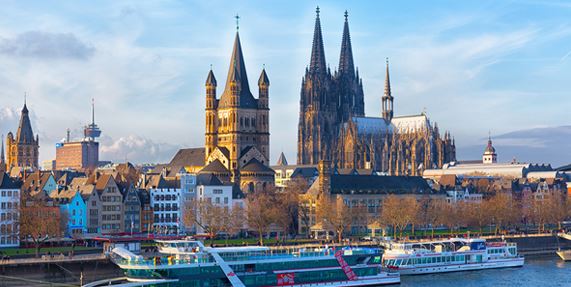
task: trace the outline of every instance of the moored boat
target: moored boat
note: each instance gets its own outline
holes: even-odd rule
[[[381,266],[382,250],[378,248],[310,246],[304,247],[206,247],[199,241],[183,240],[157,241],[161,256],[146,258],[133,254],[121,248],[114,249],[112,253],[113,262],[123,269],[129,282],[136,282],[149,286],[249,286],[296,286],[300,287],[313,286],[331,287],[336,286],[376,286],[400,283],[400,275],[396,272],[383,270]],[[169,280],[168,284],[163,280]]]
[[[500,242],[488,242],[484,239],[474,238],[475,239],[453,238],[445,240],[421,242],[386,242],[382,244],[386,247],[382,262],[383,267],[397,271],[402,275],[423,274],[486,269],[494,268],[517,267],[523,266],[524,262],[524,258],[518,254],[516,243]]]

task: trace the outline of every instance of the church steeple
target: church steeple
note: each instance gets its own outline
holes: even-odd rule
[[[33,144],[35,141],[29,117],[29,112],[27,107],[26,100],[23,107],[23,108],[21,112],[21,115],[18,128],[16,135],[16,142],[18,143],[29,144]]]
[[[0,160],[0,171],[1,171],[5,170],[6,166],[5,158],[4,141],[4,136],[2,133],[1,143]]]
[[[382,98],[382,117],[386,120],[390,122],[392,120],[393,116],[393,99],[391,91],[390,81],[389,70],[389,66],[388,57],[386,60],[386,76],[385,81],[384,94]]]
[[[316,17],[315,24],[313,41],[311,57],[310,64],[310,72],[315,73],[326,73],[327,70],[326,65],[324,49],[321,29],[319,13],[320,13],[319,6],[316,9]]]
[[[353,59],[352,48],[349,30],[348,17],[348,13],[349,12],[345,11],[345,20],[343,33],[342,40],[341,50],[339,64],[339,72],[341,75],[345,74],[352,78],[355,76],[355,71]]]
[[[238,107],[255,108],[257,104],[249,88],[249,86],[247,74],[238,30],[236,34],[227,77],[226,85],[223,93],[220,99],[220,106],[227,107],[235,105],[232,100],[232,87],[238,87],[238,96],[239,100]]]

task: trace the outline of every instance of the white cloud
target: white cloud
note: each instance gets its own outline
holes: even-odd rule
[[[73,33],[54,33],[39,31],[29,31],[16,35],[15,37],[6,39],[0,39],[0,53],[12,56],[27,57],[42,59],[71,59],[82,60],[87,59],[92,56],[95,50],[92,46],[81,41]]]
[[[102,138],[100,145],[100,160],[110,160],[116,162],[122,162],[127,161],[137,163],[163,163],[169,161],[179,148],[180,147],[167,143],[158,143],[146,138],[135,135],[130,135],[114,140],[110,138]]]

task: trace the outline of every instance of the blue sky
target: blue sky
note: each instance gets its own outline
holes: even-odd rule
[[[160,162],[167,161],[179,147],[203,146],[204,120],[204,81],[211,64],[220,84],[225,80],[235,29],[234,15],[240,14],[240,33],[249,78],[253,88],[264,63],[270,79],[271,153],[273,163],[282,150],[293,163],[295,156],[301,78],[309,59],[316,5],[320,6],[327,62],[334,70],[338,63],[344,11],[348,10],[355,62],[364,81],[366,114],[380,116],[380,99],[383,89],[385,56],[390,58],[392,87],[396,115],[416,114],[426,110],[431,119],[455,136],[460,160],[479,157],[489,131],[498,138],[500,160],[543,160],[556,165],[571,161],[569,145],[565,140],[546,141],[561,126],[569,126],[571,62],[571,3],[563,1],[387,1],[59,1],[3,1],[0,21],[0,133],[14,131],[26,91],[34,130],[40,134],[41,160],[51,159],[55,153],[55,143],[64,137],[66,128],[72,129],[72,138],[81,136],[81,127],[89,121],[90,98],[96,98],[96,120],[103,132],[102,159]],[[535,132],[532,138],[506,136],[514,131],[545,129],[544,134]],[[564,149],[563,155],[553,156],[552,149]],[[534,146],[532,158],[525,148]]]

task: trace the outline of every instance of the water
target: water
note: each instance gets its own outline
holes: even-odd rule
[[[515,286],[519,287],[526,286],[571,286],[571,262],[566,263],[555,256],[544,257],[526,258],[525,265],[519,268],[496,269],[477,271],[457,272],[425,275],[405,276],[401,276],[401,286],[406,287],[433,286],[445,287],[450,286],[482,287],[485,286]]]

